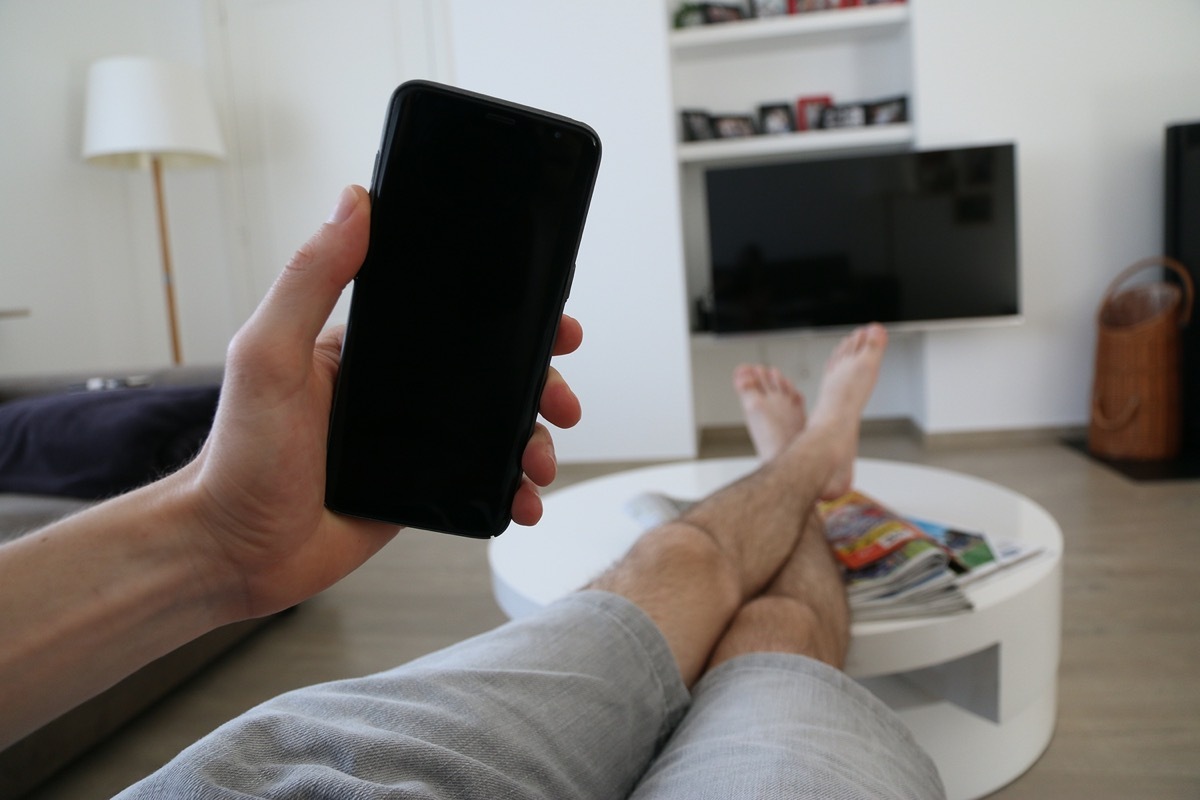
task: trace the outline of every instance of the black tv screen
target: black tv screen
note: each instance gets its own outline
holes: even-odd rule
[[[706,170],[706,183],[712,290],[709,327],[717,333],[856,325],[867,322],[908,323],[1017,316],[1019,312],[1014,145],[1001,145],[782,163]]]

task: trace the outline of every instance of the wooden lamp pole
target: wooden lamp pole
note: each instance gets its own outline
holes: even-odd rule
[[[178,365],[182,363],[182,359],[177,310],[173,279],[173,274],[162,175],[162,159],[156,155],[151,160],[163,269],[164,289],[166,298],[173,364]]]

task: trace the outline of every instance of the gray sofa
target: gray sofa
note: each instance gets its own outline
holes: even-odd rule
[[[269,620],[253,620],[221,628],[155,661],[102,694],[75,708],[0,753],[0,797],[16,798],[28,792],[95,745]],[[62,398],[69,393],[118,387],[216,387],[222,380],[222,367],[179,367],[111,375],[82,374],[0,379],[0,405],[33,398]],[[75,497],[0,491],[0,542],[9,541],[96,501]]]

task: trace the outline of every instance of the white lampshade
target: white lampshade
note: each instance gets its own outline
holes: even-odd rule
[[[166,167],[196,166],[221,159],[225,153],[213,107],[202,75],[190,66],[140,57],[115,57],[95,62],[89,69],[83,155],[90,162],[109,166],[148,167],[152,157],[158,156]]]

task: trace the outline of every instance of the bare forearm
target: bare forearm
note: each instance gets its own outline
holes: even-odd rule
[[[147,663],[229,619],[217,601],[222,593],[190,547],[190,498],[185,480],[167,480],[85,511],[0,549],[0,714],[0,749],[111,685]]]

